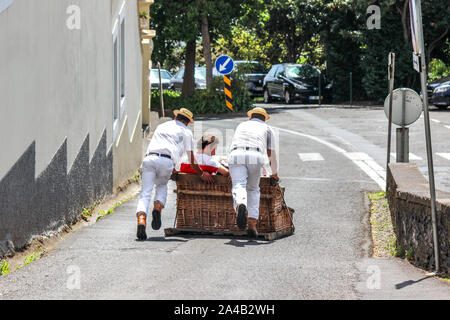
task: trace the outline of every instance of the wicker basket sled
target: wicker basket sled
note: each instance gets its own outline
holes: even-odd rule
[[[236,214],[233,207],[233,201],[231,191],[231,184],[225,176],[214,176],[215,184],[204,183],[197,175],[177,173],[173,177],[177,186],[177,210],[174,228],[165,229],[165,236],[171,236],[185,234],[200,234],[246,236],[246,231],[240,231],[236,224]],[[293,234],[295,230],[293,222],[294,210],[286,206],[284,199],[284,190],[275,180],[262,176],[260,184],[261,195],[260,200],[260,214],[257,227],[259,236],[267,240],[273,240],[285,236]]]

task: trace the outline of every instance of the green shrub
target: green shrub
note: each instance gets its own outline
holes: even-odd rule
[[[211,88],[204,90],[196,90],[193,96],[183,97],[180,92],[171,91],[167,90],[163,91],[165,109],[173,110],[178,109],[183,107],[188,109],[196,115],[207,114],[217,114],[230,112],[225,103],[224,82],[222,77],[215,77],[213,81]],[[235,74],[232,83],[233,107],[233,112],[246,111],[252,108],[254,103],[247,90],[245,82],[240,74]],[[159,110],[160,102],[160,97],[159,90],[152,91],[151,100],[152,110]]]
[[[9,267],[9,263],[6,261],[2,261],[0,264],[0,276],[6,274],[8,274],[10,271]]]

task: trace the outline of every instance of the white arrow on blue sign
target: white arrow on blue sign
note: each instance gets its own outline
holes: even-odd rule
[[[220,74],[225,75],[230,74],[233,70],[234,66],[234,62],[231,57],[227,56],[228,55],[223,55],[216,60],[215,66],[217,70]]]

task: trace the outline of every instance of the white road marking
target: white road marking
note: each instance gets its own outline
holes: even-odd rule
[[[430,120],[436,123],[440,123],[441,121],[440,120],[432,119]]]
[[[423,160],[423,158],[412,153],[409,153],[409,159],[412,160]],[[391,153],[391,157],[395,159],[396,159],[396,153]]]
[[[445,125],[445,128],[450,129],[450,126],[449,125]]]
[[[299,156],[301,160],[305,162],[310,161],[324,161],[324,159],[320,153],[298,153]]]
[[[355,152],[353,153],[346,153],[346,156],[362,169],[366,174],[376,182],[383,190],[386,184],[385,179],[386,172],[384,168],[377,164],[368,154],[360,152]]]
[[[450,160],[450,153],[437,153],[435,154],[445,159]]]
[[[382,190],[385,190],[386,183],[385,179],[386,171],[373,160],[370,156],[365,153],[357,152],[349,152],[329,142],[317,137],[310,135],[287,129],[276,127],[272,127],[278,130],[284,132],[311,139],[324,145],[325,145],[339,153],[343,154],[343,155],[351,160],[373,180],[379,185]]]

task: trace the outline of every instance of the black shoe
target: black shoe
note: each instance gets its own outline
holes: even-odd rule
[[[248,228],[247,233],[249,237],[249,238],[253,239],[257,239],[258,238],[258,234],[257,230],[249,229]]]
[[[247,210],[245,205],[242,204],[238,206],[238,212],[236,220],[237,225],[240,230],[245,230],[245,229],[247,225],[247,221],[246,212]]]
[[[161,227],[161,212],[157,210],[153,210],[152,213],[152,217],[153,217],[151,225],[152,225],[153,230],[159,230]]]

